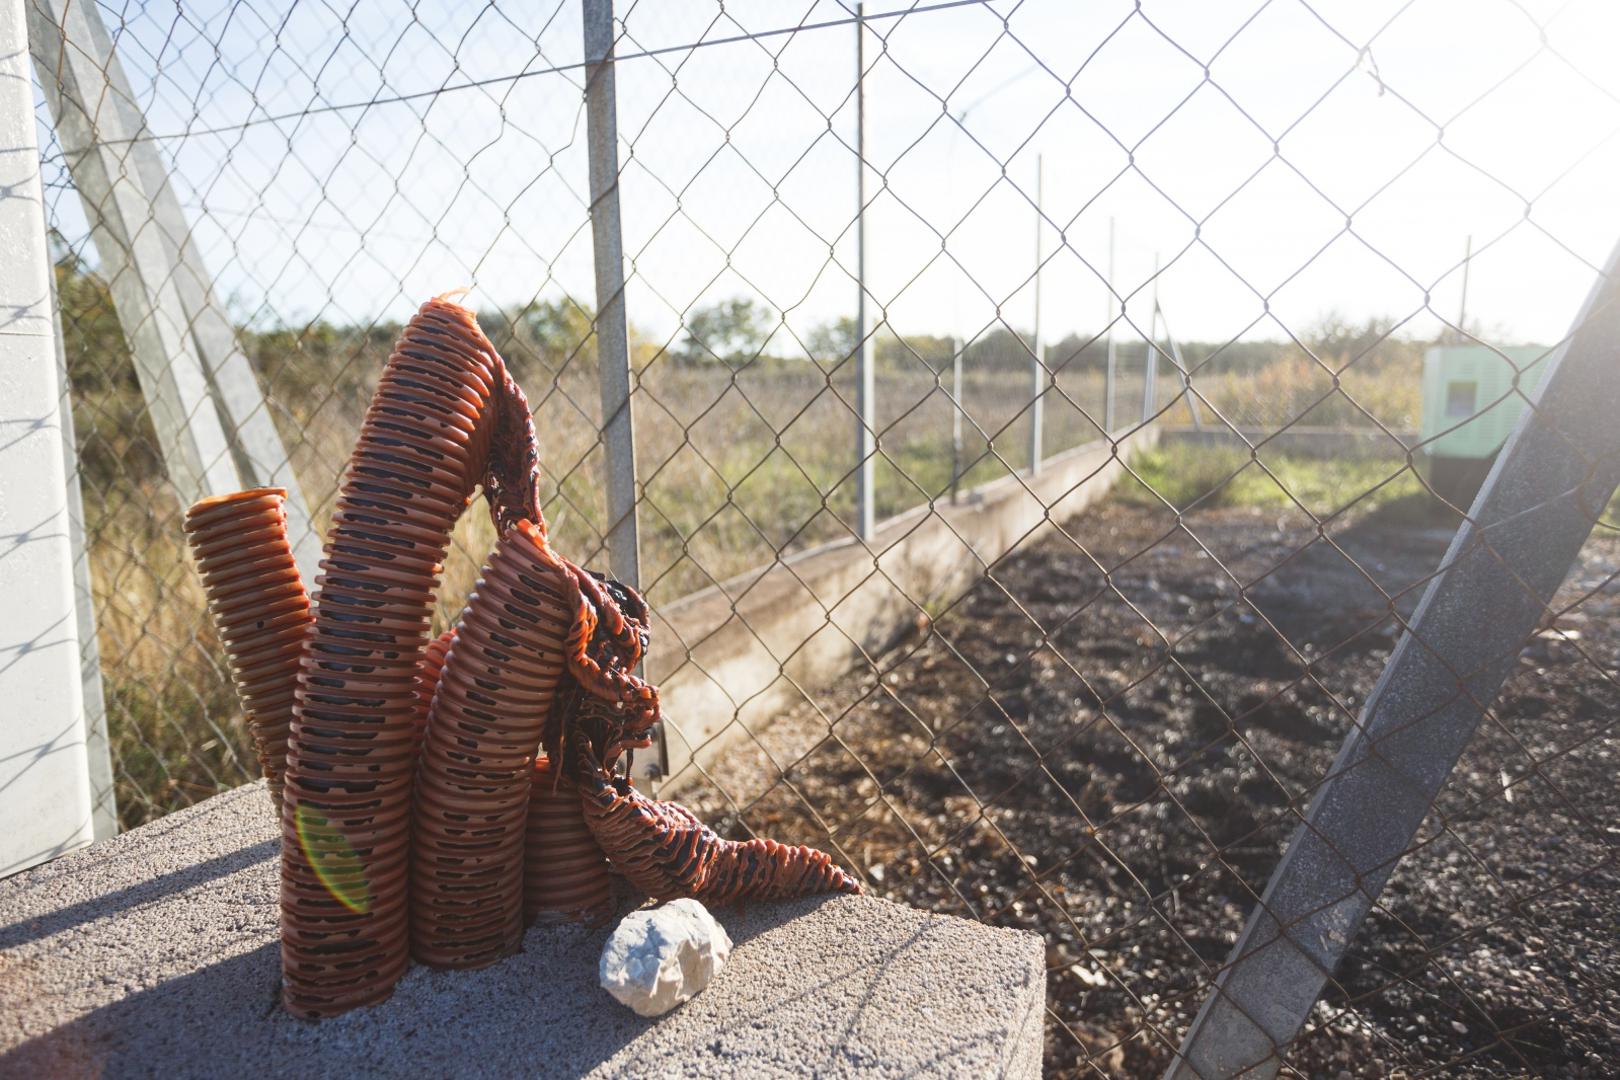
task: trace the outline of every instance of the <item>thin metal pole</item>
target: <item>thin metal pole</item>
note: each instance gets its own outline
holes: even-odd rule
[[[873,328],[869,324],[866,279],[867,246],[865,164],[864,28],[864,3],[855,5],[856,61],[856,197],[857,203],[856,236],[857,253],[856,264],[857,290],[856,330],[859,336],[857,364],[856,485],[856,532],[861,541],[870,540],[875,530],[874,482],[875,446],[875,397]]]
[[[624,293],[623,252],[620,220],[612,0],[583,0],[583,45],[587,64],[586,109],[596,301],[595,322],[607,494],[607,545],[613,576],[634,588],[640,588],[635,449],[630,367]]]
[[[1041,271],[1043,259],[1043,190],[1044,172],[1042,155],[1037,154],[1036,165],[1035,267],[1033,280],[1034,294],[1034,307],[1032,337],[1031,385],[1030,469],[1033,476],[1041,473],[1043,461],[1045,369],[1041,325]]]
[[[1158,364],[1158,347],[1159,307],[1158,294],[1160,266],[1159,254],[1155,252],[1152,303],[1152,309],[1147,346],[1144,359],[1144,377],[1141,422],[1145,424],[1151,421],[1156,405],[1156,384]]]
[[[963,366],[963,348],[959,339],[952,335],[950,342],[952,353],[952,394],[953,410],[952,419],[950,499],[953,504],[959,501],[959,486],[961,478],[962,446],[963,433],[962,428],[964,408],[962,398]]]
[[[582,24],[586,77],[587,141],[596,304],[595,331],[602,419],[607,519],[606,539],[610,569],[615,578],[635,589],[640,589],[638,500],[631,371],[624,292],[624,264],[620,213],[613,14],[613,0],[582,0]],[[669,774],[669,753],[664,724],[656,725],[656,762],[638,761],[634,775],[653,781]]]
[[[1107,320],[1104,424],[1105,435],[1111,437],[1115,429],[1115,405],[1116,347],[1113,326],[1115,319],[1115,293],[1114,289],[1115,275],[1115,219],[1110,215],[1109,226],[1107,285]]]
[[[1321,786],[1166,1075],[1171,1078],[1270,1077],[1279,1072],[1283,1049],[1296,1037],[1327,980],[1349,948],[1363,919],[1426,818],[1435,797],[1506,679],[1620,481],[1620,369],[1620,248],[1617,244],[1564,345],[1550,358],[1536,405],[1525,410],[1464,521]]]
[[[1204,430],[1201,414],[1197,398],[1191,390],[1190,379],[1182,354],[1166,315],[1156,301],[1155,312],[1163,328],[1172,362],[1176,368],[1181,385],[1180,394],[1184,399],[1189,411],[1194,429],[1200,432]]]
[[[1463,262],[1463,270],[1459,308],[1459,313],[1456,336],[1461,339],[1467,335],[1466,324],[1467,299],[1472,252],[1472,235],[1468,234],[1465,244],[1465,256]]]

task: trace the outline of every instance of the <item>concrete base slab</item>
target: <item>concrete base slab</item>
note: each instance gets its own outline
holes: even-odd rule
[[[616,1003],[596,985],[597,958],[608,930],[538,927],[528,932],[523,953],[479,972],[439,972],[414,967],[385,1004],[317,1023],[295,1020],[278,1006],[277,832],[263,784],[247,786],[0,883],[0,1075],[11,1076],[432,1076],[1039,1076],[1045,984],[1041,938],[853,896],[715,911],[737,945],[730,963],[707,991],[659,1020],[642,1019]]]

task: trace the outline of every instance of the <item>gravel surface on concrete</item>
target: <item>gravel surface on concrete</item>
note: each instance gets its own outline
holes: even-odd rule
[[[612,1001],[596,984],[597,959],[608,928],[534,928],[519,955],[474,973],[411,969],[389,1002],[318,1023],[295,1020],[278,1007],[276,830],[262,785],[251,785],[0,883],[0,1076],[395,1076],[470,1076],[1038,1076],[1045,984],[1041,938],[861,897],[838,897],[715,911],[737,946],[729,965],[705,993],[660,1019],[642,1019]]]

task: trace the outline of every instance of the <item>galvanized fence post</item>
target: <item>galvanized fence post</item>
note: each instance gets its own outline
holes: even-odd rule
[[[1115,219],[1110,216],[1108,236],[1107,291],[1106,364],[1104,396],[1104,435],[1110,438],[1115,430],[1115,390],[1117,359],[1114,325],[1116,321],[1114,284],[1115,280]]]
[[[1032,476],[1039,475],[1042,469],[1044,430],[1044,393],[1046,385],[1046,371],[1041,326],[1041,274],[1043,258],[1043,190],[1044,172],[1042,155],[1036,154],[1036,176],[1035,265],[1033,277],[1034,309],[1032,336],[1031,385],[1030,471]]]
[[[1179,393],[1188,407],[1193,428],[1201,433],[1204,429],[1198,400],[1191,387],[1190,377],[1182,354],[1166,315],[1155,298],[1155,316],[1163,328],[1171,360],[1177,371],[1177,376],[1181,385]]]
[[[0,469],[0,534],[6,537],[6,556],[0,559],[0,698],[6,718],[0,729],[0,878],[91,841],[95,834],[86,743],[68,477],[65,466],[73,454],[62,421],[63,401],[51,308],[51,263],[48,254],[23,0],[0,0],[0,236],[6,237],[6,257],[0,260]]]
[[[1281,1068],[1281,1049],[1294,1039],[1458,760],[1620,481],[1620,274],[1620,246],[1616,246],[1576,320],[1573,332],[1549,360],[1537,403],[1524,412],[1457,534],[1280,862],[1167,1074],[1169,1078],[1270,1077]]]
[[[1158,281],[1160,269],[1158,256],[1155,254],[1154,285],[1148,338],[1144,358],[1144,380],[1141,405],[1141,423],[1146,424],[1150,422],[1156,410],[1156,386],[1159,354],[1158,345],[1159,312],[1158,293]]]
[[[952,396],[951,475],[950,498],[952,503],[958,502],[962,468],[963,434],[962,428],[964,408],[962,400],[963,386],[963,346],[960,339],[953,336],[949,339],[952,356]]]
[[[608,557],[612,575],[632,588],[640,589],[638,499],[631,369],[626,314],[623,246],[620,211],[613,0],[582,0],[582,26],[587,78],[585,96],[596,307],[594,331],[596,337],[606,492]],[[668,774],[668,749],[663,726],[657,726],[657,776]]]
[[[875,424],[874,329],[871,325],[867,301],[866,270],[867,254],[865,154],[864,31],[864,3],[855,4],[856,62],[856,195],[857,207],[856,230],[856,268],[857,302],[855,328],[857,336],[856,409],[856,533],[863,542],[872,538],[875,528],[875,463],[876,445]]]
[[[640,588],[635,446],[630,364],[624,291],[624,267],[619,198],[619,174],[612,0],[583,0],[584,49],[587,66],[586,108],[596,305],[595,329],[605,457],[609,558],[613,576],[635,588]]]
[[[69,170],[89,221],[171,480],[183,503],[252,486],[285,487],[289,534],[306,586],[311,588],[322,548],[292,466],[250,364],[236,342],[235,330],[213,297],[209,279],[165,167],[154,146],[111,39],[95,6],[56,0],[27,0],[30,46]]]

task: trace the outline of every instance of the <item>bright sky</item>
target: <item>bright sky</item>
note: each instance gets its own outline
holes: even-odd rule
[[[1620,230],[1620,5],[1611,0],[1142,0],[995,0],[872,20],[867,34],[868,286],[899,333],[976,333],[1000,314],[1020,329],[1032,320],[1037,155],[1044,160],[1043,327],[1047,340],[1102,325],[1112,220],[1117,289],[1145,322],[1155,259],[1165,267],[1156,288],[1179,338],[1277,337],[1328,310],[1406,318],[1424,335],[1458,312],[1465,245],[1473,239],[1467,310],[1501,343],[1560,338]],[[343,10],[301,3],[278,25],[246,6],[126,15],[102,6],[222,288],[239,310],[266,319],[401,317],[428,294],[470,283],[480,304],[520,303],[536,295],[593,297],[580,70],[580,39],[578,2],[487,6],[423,3],[410,24],[380,0]],[[626,30],[618,73],[625,248],[634,265],[627,303],[633,323],[667,337],[690,304],[748,292],[785,311],[796,331],[851,312],[855,291],[854,28],[846,25],[686,50],[689,44],[849,18],[832,0],[714,0],[619,0]],[[54,211],[65,232],[83,231],[71,196]],[[902,0],[872,0],[867,15],[906,8]],[[412,100],[309,112],[418,92]]]

